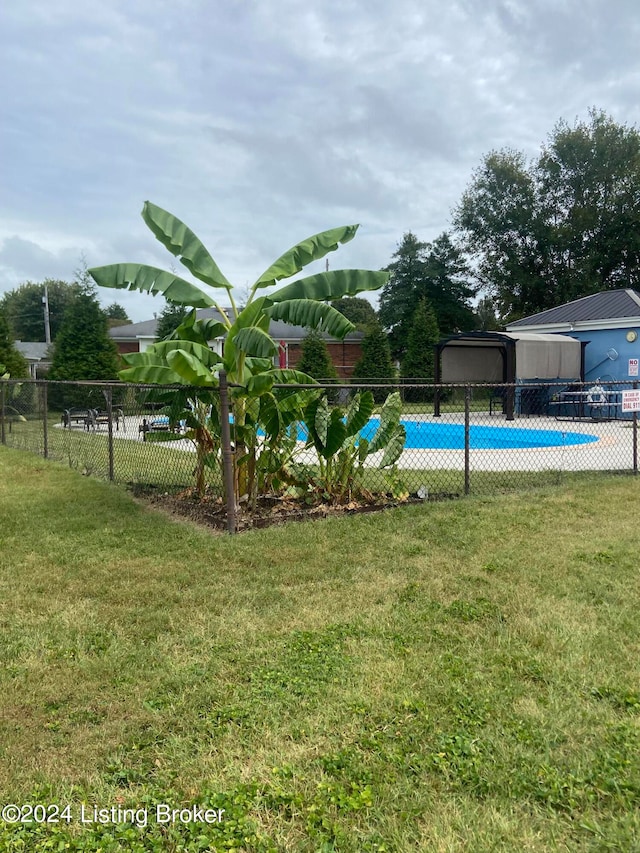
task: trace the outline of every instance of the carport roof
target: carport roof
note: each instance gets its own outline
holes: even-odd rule
[[[471,343],[478,346],[490,346],[500,342],[504,343],[522,341],[536,341],[540,342],[547,341],[556,343],[560,340],[564,340],[574,341],[575,339],[565,335],[537,333],[531,332],[468,332],[450,336],[441,340],[438,345],[441,348],[451,345],[463,345]]]

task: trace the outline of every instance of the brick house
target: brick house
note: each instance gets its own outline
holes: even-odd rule
[[[145,351],[155,340],[158,319],[154,319],[110,328],[109,334],[116,344],[120,354]],[[340,379],[347,379],[351,376],[354,366],[362,355],[361,344],[363,333],[355,330],[340,341],[323,334],[331,358]],[[302,343],[309,330],[302,327],[290,325],[280,321],[271,321],[269,333],[275,341],[280,344],[282,351],[282,363],[290,368],[295,368],[301,357]],[[198,311],[198,318],[221,319],[216,309],[202,309]],[[223,339],[219,338],[209,343],[216,352],[223,353]]]

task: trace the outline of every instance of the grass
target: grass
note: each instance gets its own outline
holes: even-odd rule
[[[132,484],[158,485],[170,488],[192,485],[195,457],[192,452],[168,447],[164,442],[150,440],[142,441],[137,434],[127,433],[127,440],[123,440],[125,435],[114,430],[114,475],[117,482]],[[60,429],[60,418],[51,418],[48,423],[48,457],[53,460],[64,461],[72,468],[86,475],[94,475],[105,479],[109,477],[108,434],[105,427],[93,432],[80,429]],[[8,446],[42,454],[44,446],[42,423],[38,420],[29,420],[22,423],[14,423],[6,436]],[[212,468],[206,470],[208,484],[220,489],[221,479],[218,469]]]
[[[640,850],[640,693],[637,480],[601,477],[515,496],[484,497],[248,533],[232,540],[171,520],[135,502],[121,489],[37,458],[0,447],[0,788],[6,803],[71,803],[75,820],[51,825],[0,824],[0,850],[147,851],[219,850],[458,851]],[[81,802],[102,807],[205,804],[227,810],[221,825],[80,824],[77,817]]]

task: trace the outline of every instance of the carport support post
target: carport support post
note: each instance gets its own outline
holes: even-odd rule
[[[506,344],[505,351],[505,379],[508,386],[506,389],[506,403],[505,407],[506,419],[508,421],[514,420],[515,404],[515,342],[511,341]]]
[[[42,391],[41,396],[43,427],[43,454],[44,458],[48,458],[48,401],[47,386],[46,381],[41,384]]]
[[[435,386],[434,395],[434,417],[441,417],[440,406],[440,395],[441,391],[440,387],[441,377],[441,354],[442,348],[440,345],[436,345],[434,355],[434,382]]]
[[[231,446],[230,428],[229,421],[230,413],[227,378],[225,370],[220,370],[219,377],[219,383],[221,418],[221,436],[223,460],[223,477],[227,510],[227,530],[230,535],[236,533],[236,512],[233,465],[233,452]]]
[[[470,412],[471,388],[467,385],[465,388],[464,430],[464,494],[469,496],[470,490]]]

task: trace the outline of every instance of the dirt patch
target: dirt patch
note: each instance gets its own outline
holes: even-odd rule
[[[303,501],[273,496],[266,496],[258,500],[254,513],[245,505],[241,505],[237,519],[237,532],[268,527],[293,521],[311,521],[334,516],[341,516],[377,512],[400,506],[453,499],[460,497],[459,493],[429,493],[427,498],[412,496],[403,501],[381,498],[373,502],[351,502],[339,505],[324,503],[308,504]],[[217,496],[207,496],[199,500],[193,490],[189,489],[176,493],[163,492],[157,489],[137,485],[130,488],[137,498],[175,517],[183,518],[218,532],[227,532],[226,503]]]

